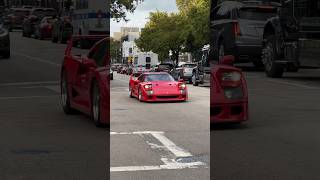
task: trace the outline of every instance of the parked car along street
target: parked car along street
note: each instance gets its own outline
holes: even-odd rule
[[[212,27],[213,29],[213,40],[216,44],[214,50],[215,56],[218,60],[225,55],[231,55],[235,56],[235,63],[241,63],[252,62],[257,67],[263,67],[263,64],[261,60],[262,54],[262,50],[263,32],[266,20],[276,15],[279,4],[275,3],[264,3],[260,1],[246,1],[242,2],[234,1],[226,1],[221,3],[213,9],[211,14],[213,21]]]
[[[11,8],[8,13],[7,16],[8,19],[10,23],[9,26],[9,31],[12,31],[14,29],[22,29],[23,21],[25,17],[29,15],[30,11],[29,9],[21,8]]]
[[[50,16],[45,16],[47,17],[43,17],[41,21],[37,24],[35,26],[34,38],[40,39],[41,40],[45,38],[52,38],[52,30],[53,30],[52,26],[54,22],[55,19],[54,18]]]
[[[71,37],[73,33],[73,27],[71,22],[71,18],[66,16],[64,17],[59,17],[55,20],[53,24],[52,37],[52,42],[56,43],[58,42],[62,43],[66,43]]]

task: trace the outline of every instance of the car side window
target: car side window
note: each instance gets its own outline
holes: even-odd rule
[[[222,7],[217,7],[215,14],[215,17],[213,17],[214,19],[212,20],[228,19],[232,18],[231,17],[231,13],[232,9],[229,8],[231,7],[225,6],[220,6]]]
[[[144,82],[144,75],[142,75],[137,79],[141,82]]]
[[[219,20],[217,15],[217,11],[218,11],[220,7],[218,6],[216,7],[212,10],[212,11],[210,15],[210,20],[213,20],[211,21],[215,20]]]
[[[106,65],[107,49],[107,42],[105,41],[103,41],[97,45],[96,48],[92,49],[94,50],[89,53],[89,58],[94,60],[98,67],[102,67]]]

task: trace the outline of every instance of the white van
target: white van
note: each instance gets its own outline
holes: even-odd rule
[[[159,63],[158,56],[158,54],[150,52],[146,53],[147,52],[140,52],[142,53],[138,53],[133,56],[134,57],[133,64],[133,74],[136,76],[144,72],[148,72],[155,66]]]
[[[74,3],[74,8],[72,14],[72,21],[73,25],[74,35],[102,35],[109,34],[109,28],[110,14],[108,9],[107,8],[107,1],[105,0],[75,0]]]

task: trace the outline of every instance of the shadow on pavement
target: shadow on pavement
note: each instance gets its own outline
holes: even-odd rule
[[[247,124],[245,123],[240,124],[238,123],[223,123],[219,124],[210,124],[210,129],[211,131],[215,130],[213,131],[218,130],[240,130],[247,129],[249,128]]]

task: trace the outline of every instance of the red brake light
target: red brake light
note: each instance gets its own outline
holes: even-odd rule
[[[233,28],[235,36],[240,36],[241,34],[240,27],[238,22],[234,22],[233,24]]]

